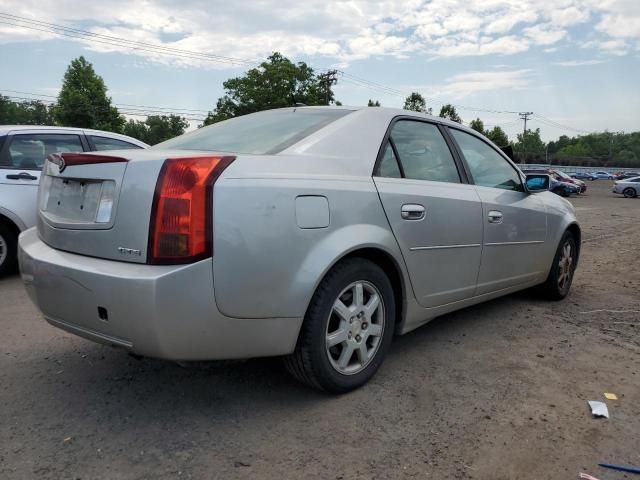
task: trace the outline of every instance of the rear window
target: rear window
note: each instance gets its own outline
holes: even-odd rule
[[[246,154],[271,154],[279,152],[299,141],[332,122],[352,112],[346,109],[308,108],[294,108],[290,109],[269,110],[235,118],[211,125],[155,145],[152,149],[170,149],[227,152]]]

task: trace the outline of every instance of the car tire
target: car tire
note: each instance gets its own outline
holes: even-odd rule
[[[296,379],[314,388],[333,393],[344,393],[357,388],[369,381],[379,368],[390,346],[394,332],[395,320],[395,302],[392,285],[384,271],[374,263],[362,258],[352,258],[341,262],[331,269],[317,288],[307,310],[294,352],[285,358],[285,367]],[[376,306],[375,294],[378,298]]]
[[[625,198],[633,198],[637,196],[637,193],[635,189],[631,187],[629,187],[624,189],[623,194]]]
[[[7,275],[7,274],[15,272],[17,264],[17,232],[13,229],[3,223],[0,223],[0,277]]]
[[[555,301],[564,299],[568,295],[575,272],[578,251],[575,237],[570,231],[566,231],[559,243],[547,280],[540,286],[539,290],[544,298]]]

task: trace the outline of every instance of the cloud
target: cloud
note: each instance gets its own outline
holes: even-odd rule
[[[293,58],[321,57],[317,63],[346,64],[355,60],[381,56],[400,58],[418,54],[425,58],[500,55],[514,55],[533,49],[568,44],[584,44],[605,54],[621,55],[640,48],[640,2],[629,0],[383,0],[374,2],[367,0],[334,1],[320,0],[263,0],[259,2],[231,2],[224,0],[111,0],[107,9],[99,2],[82,2],[78,0],[3,0],[3,10],[17,15],[165,47],[252,60],[261,59],[276,49]],[[140,56],[153,61],[191,66],[230,68],[234,62],[222,60],[217,63],[190,55],[164,55],[154,48],[129,49],[121,42],[68,38],[84,43],[87,49],[102,52],[119,52]],[[39,31],[0,23],[0,43],[47,41],[57,37],[45,27]]]
[[[566,67],[574,67],[594,65],[601,64],[605,61],[596,59],[592,59],[590,60],[571,60],[554,62],[554,66],[555,65]]]
[[[508,70],[501,69],[499,70],[466,72],[449,77],[440,85],[436,87],[415,87],[411,90],[425,91],[427,97],[441,97],[452,98],[457,100],[474,94],[491,91],[510,89],[512,90],[523,89],[530,85],[532,81],[532,70],[528,69]]]

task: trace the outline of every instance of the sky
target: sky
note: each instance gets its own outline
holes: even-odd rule
[[[542,138],[549,141],[563,134],[571,136],[597,131],[640,131],[640,0],[260,0],[249,1],[187,0],[119,0],[92,2],[73,0],[0,0],[0,93],[18,98],[55,99],[70,60],[83,54],[104,79],[114,103],[129,116],[145,111],[175,111],[189,116],[194,127],[223,93],[222,81],[240,75],[276,50],[295,61],[305,61],[319,72],[330,68],[339,70],[335,95],[344,105],[366,105],[368,99],[379,100],[383,106],[401,107],[407,94],[418,90],[437,114],[442,103],[453,103],[465,123],[479,116],[487,126],[500,125],[512,138],[524,128],[517,112],[533,112],[527,127],[541,129]],[[50,24],[67,27],[52,29]]]

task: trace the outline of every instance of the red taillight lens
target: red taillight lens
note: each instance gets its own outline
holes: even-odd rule
[[[213,185],[224,169],[236,158],[231,156],[202,157],[174,158],[166,160],[161,169],[157,182],[152,206],[147,259],[151,264],[167,264],[190,263],[213,255]]]

